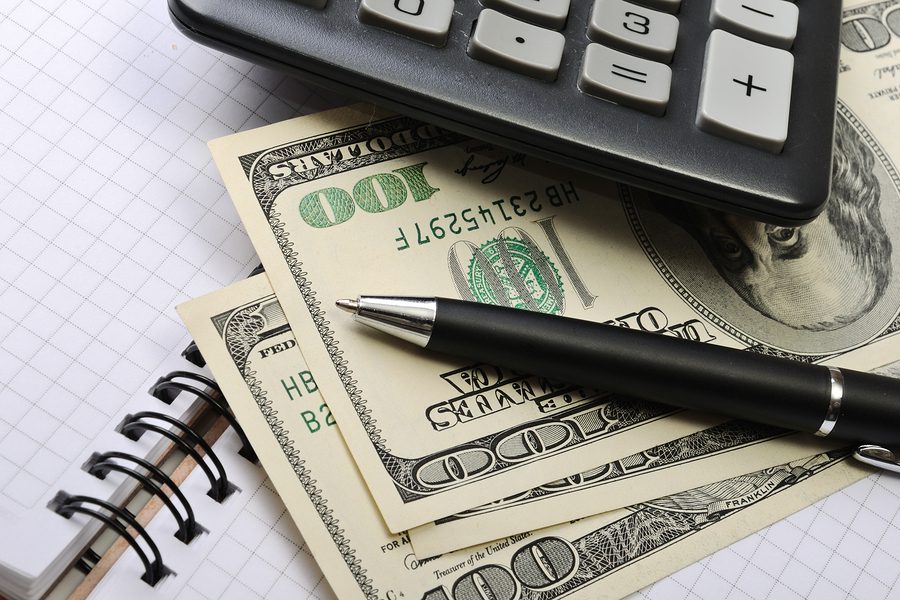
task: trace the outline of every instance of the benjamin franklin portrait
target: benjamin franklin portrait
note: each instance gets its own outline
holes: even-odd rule
[[[664,274],[684,298],[700,302],[712,317],[741,325],[736,337],[747,336],[745,341],[776,345],[785,350],[802,353],[830,352],[849,348],[877,334],[895,319],[899,302],[896,283],[897,259],[892,239],[900,240],[900,209],[895,171],[876,156],[871,138],[867,139],[841,110],[837,117],[833,167],[832,194],[822,214],[807,225],[788,227],[760,223],[750,219],[651,197],[652,210],[641,210],[642,224],[651,239],[649,252],[657,252],[670,272]],[[650,215],[656,210],[664,217],[665,223]]]

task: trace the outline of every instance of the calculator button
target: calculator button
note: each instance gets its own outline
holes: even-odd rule
[[[697,119],[697,124],[702,130],[777,153],[782,150],[787,134],[794,60],[792,53],[747,40],[721,30],[713,30],[707,42]]]
[[[654,115],[663,115],[669,98],[672,72],[668,65],[644,59],[594,43],[587,46],[578,83],[580,89],[585,93],[638,109]]]
[[[792,46],[797,32],[799,9],[794,3],[784,0],[713,0],[710,13],[710,23],[716,28],[720,28],[755,41],[787,50]]]
[[[454,0],[361,0],[358,11],[358,19],[365,24],[381,27],[435,46],[445,45],[454,8]]]
[[[481,0],[486,7],[495,9],[511,16],[531,22],[535,24],[556,29],[562,29],[565,25],[569,10],[570,0]]]
[[[473,58],[507,68],[539,79],[552,80],[556,78],[561,60],[565,39],[562,34],[517,20],[490,9],[485,9],[480,12],[473,34],[470,39],[467,52]]]
[[[595,0],[588,26],[587,35],[591,40],[602,43],[656,60],[670,62],[675,49],[679,23],[678,18],[672,15],[640,6],[621,0]]]

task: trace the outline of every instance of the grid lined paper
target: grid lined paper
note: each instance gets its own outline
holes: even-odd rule
[[[163,0],[6,0],[0,18],[0,278],[0,510],[17,513],[41,503],[99,433],[115,425],[111,419],[167,357],[183,349],[186,333],[173,311],[173,305],[239,279],[257,264],[252,248],[220,183],[205,144],[209,139],[313,110],[323,101],[293,80],[221,55],[189,42],[172,27]]]
[[[0,513],[19,514],[46,501],[64,474],[80,465],[94,438],[114,425],[112,418],[187,340],[174,312],[173,305],[242,278],[256,263],[254,252],[219,181],[205,144],[210,139],[329,106],[333,101],[284,76],[208,50],[185,39],[169,22],[164,0],[5,0],[0,8],[0,481]],[[877,474],[691,566],[635,595],[651,599],[744,598],[900,598],[900,477]],[[275,493],[258,473],[258,484],[247,486],[229,510],[205,512],[210,549],[179,565],[177,598],[251,597],[330,598],[330,592]],[[102,585],[122,583],[134,554],[128,551]]]

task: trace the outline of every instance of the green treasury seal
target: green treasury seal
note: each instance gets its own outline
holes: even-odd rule
[[[556,314],[562,313],[564,306],[562,281],[554,264],[530,239],[520,240],[500,235],[485,242],[473,255],[468,267],[468,283],[474,297],[479,302]]]

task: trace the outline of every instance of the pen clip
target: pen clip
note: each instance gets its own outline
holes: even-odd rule
[[[865,444],[858,447],[854,453],[853,457],[863,463],[882,469],[895,472],[900,474],[900,455],[896,450],[873,444]]]

